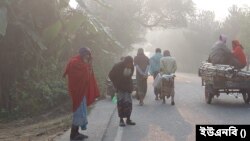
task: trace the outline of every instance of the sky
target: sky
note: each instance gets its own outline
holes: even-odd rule
[[[77,6],[77,2],[74,0],[70,0],[69,4],[72,8],[76,8]]]
[[[202,10],[208,10],[213,11],[215,12],[216,20],[223,21],[228,14],[228,8],[232,6],[232,5],[236,5],[240,7],[245,6],[246,6],[250,7],[250,0],[193,0],[193,1],[195,4],[197,9]]]
[[[250,8],[250,0],[193,0],[193,1],[195,4],[197,9],[200,10],[207,10],[214,11],[216,16],[216,20],[223,21],[228,14],[228,8],[232,6],[232,5],[236,5],[241,7],[244,6],[249,6]],[[77,4],[75,1],[76,0],[70,0],[70,3],[71,7],[76,8]]]

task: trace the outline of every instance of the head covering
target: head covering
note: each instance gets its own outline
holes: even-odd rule
[[[79,49],[79,53],[81,57],[88,55],[91,55],[91,50],[90,49],[86,47],[83,47]]]
[[[120,61],[123,61],[125,57],[122,56],[120,59]]]
[[[237,40],[233,40],[232,42],[233,46],[241,46],[240,42]]]
[[[133,58],[130,56],[126,56],[123,61],[126,65],[127,64],[132,63],[133,65]]]
[[[139,48],[137,52],[137,55],[143,55],[144,53],[144,52],[143,48]]]
[[[222,34],[221,34],[219,38],[220,41],[225,44],[227,40],[227,39],[226,35]]]
[[[165,56],[170,56],[170,51],[169,50],[165,50],[163,54]]]
[[[161,49],[160,48],[156,48],[155,52],[157,53],[161,53]]]

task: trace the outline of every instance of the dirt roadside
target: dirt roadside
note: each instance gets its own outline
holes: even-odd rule
[[[31,118],[27,118],[20,120],[13,121],[5,123],[4,122],[0,122],[0,140],[3,141],[53,141],[55,137],[56,137],[62,134],[68,129],[70,128],[71,120],[71,111],[64,106],[59,108],[54,109],[48,113],[35,117]]]

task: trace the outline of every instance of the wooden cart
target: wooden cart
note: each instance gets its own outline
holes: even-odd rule
[[[246,104],[249,104],[250,98],[250,72],[246,71],[243,71],[235,69],[231,66],[227,65],[212,65],[211,63],[203,62],[199,69],[199,76],[201,77],[202,81],[202,86],[205,86],[205,100],[207,104],[210,104],[215,96],[219,97],[221,93],[229,94],[231,93],[242,94],[243,99]]]

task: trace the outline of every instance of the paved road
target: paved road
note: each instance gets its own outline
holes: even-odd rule
[[[218,98],[214,98],[211,105],[206,104],[204,100],[204,87],[201,86],[201,80],[197,75],[191,74],[178,73],[176,78],[175,85],[176,87],[175,106],[170,106],[170,99],[166,100],[166,104],[162,104],[162,101],[155,101],[154,98],[152,86],[152,78],[149,78],[148,83],[148,92],[145,99],[145,106],[139,106],[136,100],[133,101],[133,110],[131,119],[138,124],[135,126],[118,127],[119,121],[116,111],[111,118],[111,123],[109,124],[105,135],[103,141],[195,141],[195,124],[250,124],[250,105],[245,105],[241,96],[237,100],[234,96],[223,94]]]

